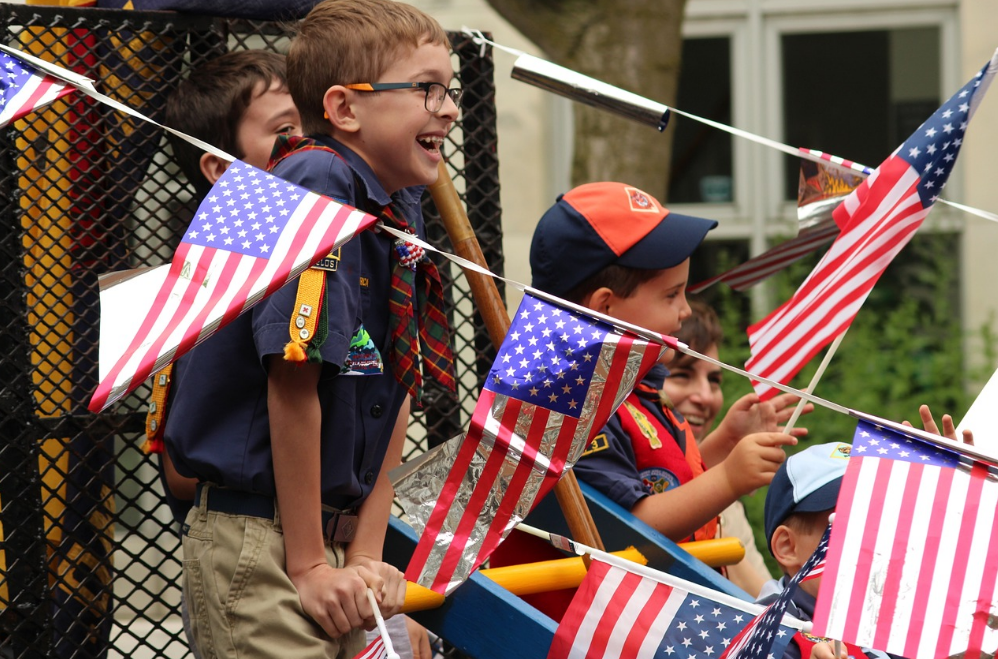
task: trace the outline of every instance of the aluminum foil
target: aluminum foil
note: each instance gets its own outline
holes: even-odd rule
[[[849,194],[865,180],[864,176],[833,164],[802,159],[799,178],[798,201],[798,210],[799,228],[804,229],[820,225],[826,225],[832,221],[832,212]]]

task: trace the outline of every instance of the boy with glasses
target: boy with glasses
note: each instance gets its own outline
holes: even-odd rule
[[[289,284],[203,344],[176,388],[179,399],[193,381],[185,412],[202,420],[194,432],[173,441],[178,466],[203,482],[184,537],[185,587],[202,656],[253,657],[351,657],[364,646],[360,627],[373,628],[373,613],[365,594],[370,587],[385,617],[400,610],[406,586],[400,571],[380,560],[393,494],[386,471],[401,460],[410,395],[419,398],[424,372],[453,387],[452,363],[438,275],[430,262],[386,232],[369,231],[353,239],[325,261],[327,271],[307,272],[317,287]],[[282,138],[270,162],[275,175],[382,218],[383,223],[421,234],[420,188],[437,180],[441,144],[457,115],[456,92],[446,90],[452,75],[447,36],[436,21],[410,6],[390,0],[325,0],[305,17],[287,55],[288,84],[307,138]],[[315,330],[302,348],[295,339],[298,318],[315,314],[326,320],[324,341]],[[403,87],[375,88],[402,81]],[[182,411],[176,400],[171,415]]]

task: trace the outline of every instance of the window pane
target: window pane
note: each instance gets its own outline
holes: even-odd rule
[[[669,203],[726,202],[732,201],[733,187],[731,135],[687,118],[673,114],[668,129],[674,135],[668,196]],[[730,39],[726,37],[684,39],[676,106],[684,111],[731,125],[731,82]]]
[[[940,39],[938,27],[829,33],[787,34],[782,37],[784,126],[784,141],[793,146],[817,149],[873,167],[877,166],[940,105]],[[789,157],[785,161],[785,199],[796,199],[800,161]]]

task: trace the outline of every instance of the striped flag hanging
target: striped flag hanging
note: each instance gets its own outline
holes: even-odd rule
[[[834,240],[839,233],[838,225],[828,224],[801,230],[795,238],[785,241],[761,254],[721,274],[689,287],[688,293],[697,294],[719,282],[727,283],[733,290],[743,292],[808,255],[822,246]]]
[[[586,576],[575,595],[556,632],[547,659],[674,659],[692,657],[710,659],[720,657],[739,632],[763,610],[762,606],[739,600],[671,576],[621,562],[608,563],[594,556]],[[773,629],[772,656],[779,657],[797,630],[786,623],[802,624],[789,618]]]
[[[376,218],[290,183],[240,161],[235,161],[215,184],[198,209],[175,254],[169,269],[154,269],[150,275],[162,282],[148,300],[138,296],[110,307],[102,290],[100,382],[88,408],[97,413],[138,387],[150,375],[166,366],[242,313],[299,275],[302,271],[374,223]]]
[[[40,74],[35,69],[24,62],[4,52],[0,52],[0,128],[39,108],[43,107],[74,91],[73,87],[49,75]]]
[[[418,510],[405,507],[414,526],[424,525],[421,537],[406,572],[406,578],[441,593],[448,593],[467,579],[529,511],[553,487],[566,468],[574,464],[582,452],[665,348],[662,342],[654,342],[577,311],[547,301],[527,291],[493,365],[472,416],[468,434],[453,451],[448,471],[436,500]],[[394,481],[396,492],[405,506],[410,486],[425,494],[426,473],[406,481]]]
[[[850,461],[841,487],[824,576],[814,615],[814,633],[913,659],[960,656],[964,659],[993,656],[998,648],[998,630],[995,625],[998,578],[998,470],[992,465],[960,458],[958,454],[863,420],[857,424]]]
[[[943,105],[854,191],[834,210],[833,217],[842,232],[792,298],[747,330],[752,355],[746,364],[746,369],[785,384],[818,352],[846,330],[882,273],[919,227],[945,185],[959,152],[967,126],[998,68],[998,50],[991,61]],[[776,390],[762,383],[756,383],[756,392],[765,399],[777,394]]]

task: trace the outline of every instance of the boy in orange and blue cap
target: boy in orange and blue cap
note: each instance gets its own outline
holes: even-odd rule
[[[657,364],[625,401],[575,466],[576,475],[673,540],[713,538],[717,532],[717,515],[739,497],[769,483],[784,458],[783,446],[796,444],[795,437],[777,432],[774,406],[747,395],[736,404],[715,431],[698,447],[686,420],[663,404],[659,392],[667,370]],[[685,295],[691,255],[717,222],[671,212],[650,195],[624,183],[605,182],[582,185],[563,195],[542,217],[533,236],[530,257],[534,287],[615,318],[667,335],[677,331],[690,312]]]

